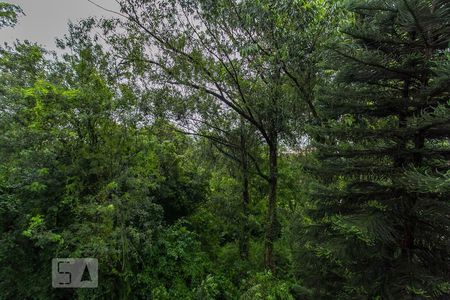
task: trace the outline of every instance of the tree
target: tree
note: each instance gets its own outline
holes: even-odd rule
[[[23,14],[23,12],[19,6],[3,2],[0,2],[0,28],[8,26],[13,26],[17,23],[18,19],[17,18],[19,14]]]
[[[232,165],[230,174],[239,180],[240,184],[239,192],[241,193],[240,210],[237,214],[239,226],[238,231],[238,239],[240,256],[243,260],[247,260],[249,256],[249,249],[250,233],[249,225],[251,198],[251,182],[256,173],[263,180],[267,180],[267,175],[261,169],[261,158],[257,156],[260,149],[260,145],[254,134],[251,127],[240,119],[232,118],[229,113],[221,116],[227,116],[225,123],[216,116],[214,117],[215,121],[211,120],[212,123],[207,123],[198,134],[199,135],[206,138],[222,156],[228,158]],[[218,119],[221,121],[221,128],[215,125]]]
[[[316,208],[312,212],[315,222],[309,229],[313,234],[308,247],[315,253],[311,281],[321,278],[327,288],[317,289],[318,295],[336,295],[340,299],[357,298],[368,299],[379,297],[383,299],[435,299],[449,292],[449,221],[450,211],[448,186],[450,149],[448,139],[450,130],[449,89],[450,69],[449,40],[450,7],[448,1],[414,0],[352,2],[351,9],[355,16],[355,22],[344,31],[348,38],[347,42],[335,46],[333,58],[337,72],[322,96],[321,106],[327,123],[311,130],[317,152],[314,171],[318,179],[314,200]],[[318,261],[323,261],[321,268],[316,265]]]
[[[120,1],[122,20],[104,22],[104,27],[109,34],[115,25],[127,31],[124,35],[112,34],[110,40],[115,45],[116,55],[124,62],[134,62],[134,68],[144,73],[146,78],[152,78],[155,86],[171,87],[177,93],[193,99],[208,99],[224,109],[233,111],[252,127],[267,147],[268,167],[267,175],[268,191],[265,260],[266,268],[274,269],[273,244],[277,236],[275,231],[276,217],[279,145],[288,127],[296,123],[294,116],[307,116],[308,112],[318,119],[312,98],[314,86],[316,54],[329,25],[331,3],[323,1],[311,3],[292,1],[228,1],[151,1]]]
[[[114,66],[108,55],[86,32],[92,23],[88,21],[78,26],[72,24],[67,38],[58,43],[71,49],[62,59],[49,59],[45,51],[35,45],[24,43],[2,49],[0,59],[1,77],[0,146],[0,262],[3,266],[0,272],[1,298],[56,299],[71,297],[90,298],[104,293],[122,299],[136,295],[143,295],[160,284],[171,286],[182,285],[188,296],[203,279],[204,261],[195,236],[179,220],[191,212],[205,197],[206,179],[191,158],[191,139],[174,130],[173,126],[164,123],[151,126],[139,126],[140,118],[133,118],[137,95],[131,92],[127,84],[118,82]],[[53,257],[96,257],[103,262],[100,267],[104,280],[96,291],[51,289],[48,281],[51,267],[48,263]],[[180,267],[186,270],[178,282],[166,280]],[[163,257],[170,261],[171,268],[167,270]],[[158,269],[160,273],[152,272],[147,266]],[[178,262],[171,255],[184,258]],[[163,273],[166,278],[157,278]]]

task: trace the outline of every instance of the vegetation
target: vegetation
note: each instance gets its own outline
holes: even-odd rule
[[[52,53],[29,41],[20,41],[0,48],[0,290],[0,299],[20,299],[449,299],[450,289],[450,3],[445,0],[344,1],[330,0],[215,0],[168,1],[118,0],[121,8],[111,19],[87,19],[68,26],[67,34],[58,40],[59,53]],[[58,289],[51,286],[51,259],[58,257],[93,257],[99,260],[99,287],[92,289]],[[13,26],[22,13],[21,8],[0,1],[0,27]]]

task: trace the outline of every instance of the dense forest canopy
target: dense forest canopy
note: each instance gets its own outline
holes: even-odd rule
[[[67,33],[57,40],[58,54],[30,41],[20,41],[0,47],[0,299],[419,299],[450,299],[450,2],[446,0],[168,0],[116,0],[120,7],[111,18],[88,18],[68,25]],[[52,288],[52,258],[97,258],[99,263],[98,288]],[[20,7],[0,1],[0,27],[14,26],[20,18],[26,18]]]

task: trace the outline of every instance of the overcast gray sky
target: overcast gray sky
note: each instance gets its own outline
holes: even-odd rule
[[[22,40],[27,40],[41,44],[48,49],[55,50],[55,37],[62,37],[67,31],[67,24],[69,20],[76,21],[80,19],[92,16],[110,16],[111,14],[94,5],[87,0],[1,0],[4,2],[15,4],[20,6],[26,15],[20,17],[17,25],[13,28],[4,28],[0,29],[0,40],[2,45],[5,42],[12,42],[17,39]],[[104,7],[117,11],[119,5],[113,0],[92,0],[96,3]]]

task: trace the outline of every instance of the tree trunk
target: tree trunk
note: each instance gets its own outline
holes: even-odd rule
[[[248,219],[249,211],[248,207],[250,202],[249,183],[249,169],[248,164],[247,149],[244,134],[241,134],[240,141],[241,145],[241,150],[242,184],[242,222],[241,231],[239,241],[239,247],[240,255],[243,260],[247,260],[249,255],[249,232]]]
[[[278,142],[276,136],[273,141],[269,144],[269,182],[268,205],[267,226],[266,230],[265,249],[265,266],[273,272],[275,269],[275,263],[273,257],[273,244],[275,239],[276,231],[276,208],[277,200],[276,196],[277,188],[277,179],[278,165],[277,167],[278,159]]]
[[[403,234],[401,242],[400,240],[401,253],[403,257],[409,264],[413,265],[413,252],[415,241],[415,237],[416,223],[413,210],[417,200],[417,195],[407,193],[405,197],[403,207],[401,212],[404,218],[403,225]],[[408,78],[404,83],[402,95],[403,106],[400,114],[399,115],[399,128],[404,129],[407,127],[407,121],[411,83]],[[408,157],[407,154],[399,154],[395,162],[396,167],[400,168],[404,168],[412,157]],[[407,148],[407,140],[403,138],[398,147],[400,153],[405,153]],[[416,135],[414,142],[416,147],[421,147],[421,140],[420,135]],[[418,157],[415,152],[413,155],[413,161],[419,164],[421,160],[420,154]],[[411,284],[413,284],[414,273],[410,270],[409,277],[410,275]],[[415,298],[414,294],[410,293],[411,297]]]

